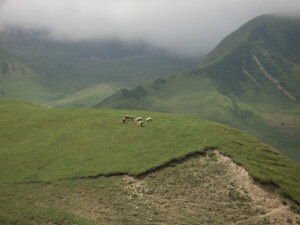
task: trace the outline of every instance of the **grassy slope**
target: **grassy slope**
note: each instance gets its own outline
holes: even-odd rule
[[[101,102],[97,107],[104,107],[151,110],[196,115],[230,125],[243,130],[274,146],[293,159],[300,161],[300,153],[299,149],[300,143],[300,107],[299,100],[293,101],[288,98],[271,83],[260,71],[253,58],[253,53],[257,56],[269,73],[280,81],[282,86],[295,96],[300,96],[299,63],[299,40],[295,39],[300,28],[299,20],[282,19],[265,16],[254,19],[224,39],[207,57],[197,68],[181,74],[173,75],[147,82],[131,90],[123,90]],[[243,72],[243,67],[253,76],[257,83],[248,78]]]
[[[23,204],[17,207],[14,202],[22,189],[27,193],[34,187],[29,184],[40,183],[55,183],[79,177],[95,176],[99,174],[127,173],[136,175],[163,164],[175,158],[180,158],[189,153],[202,152],[207,148],[217,148],[221,153],[231,156],[235,162],[243,166],[257,179],[267,183],[271,183],[280,187],[281,193],[299,203],[300,199],[299,178],[300,164],[290,160],[276,150],[241,132],[223,125],[195,117],[187,117],[179,115],[141,111],[126,111],[103,109],[46,109],[38,106],[23,102],[7,100],[0,100],[0,140],[1,144],[0,159],[0,165],[1,175],[0,179],[1,211],[0,218],[8,219],[10,214],[16,214],[16,210],[24,208],[26,214],[60,215],[64,218],[70,214],[63,212],[58,212],[52,209]],[[144,117],[149,116],[153,117],[153,122],[141,128],[132,123],[122,124],[120,118],[127,113]],[[13,217],[21,218],[25,215],[21,214]]]
[[[100,99],[104,99],[108,96],[113,94],[119,90],[119,88],[106,84],[97,84],[88,87],[77,92],[66,98],[48,102],[44,104],[43,105],[43,106],[51,108],[56,107],[82,107],[86,108],[91,107]]]
[[[47,98],[53,95],[46,86],[44,81],[33,71],[22,63],[15,57],[0,49],[0,97],[3,98],[18,99],[22,99],[37,103],[41,103]]]

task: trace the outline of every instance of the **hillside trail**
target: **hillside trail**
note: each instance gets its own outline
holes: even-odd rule
[[[280,83],[280,81],[272,76],[265,68],[261,63],[255,54],[254,56],[253,54],[253,59],[254,59],[261,72],[271,83],[275,84],[278,90],[280,91],[290,99],[294,101],[296,101],[297,100],[295,96],[294,96],[290,93],[284,88],[282,86]]]
[[[188,159],[184,162],[171,164],[170,166],[149,174],[141,178],[126,175],[107,178],[80,180],[76,187],[67,189],[56,198],[57,192],[54,186],[49,185],[45,191],[51,198],[46,201],[40,200],[35,204],[46,206],[53,206],[93,220],[100,224],[212,224],[216,225],[231,224],[247,225],[272,224],[281,225],[290,224],[295,225],[300,223],[300,215],[291,212],[289,207],[277,193],[275,187],[262,184],[254,180],[245,169],[235,164],[232,159],[215,151],[210,151],[204,156],[199,155]],[[101,185],[108,182],[111,186]]]

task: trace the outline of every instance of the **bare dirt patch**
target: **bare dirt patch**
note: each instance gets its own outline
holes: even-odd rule
[[[278,90],[279,90],[289,98],[294,101],[296,101],[296,98],[286,90],[281,85],[279,80],[275,78],[269,73],[267,71],[261,63],[257,57],[258,56],[253,55],[253,59],[254,59],[257,65],[264,76],[271,82],[275,84]]]
[[[282,198],[279,196],[271,185],[264,185],[254,181],[245,169],[236,165],[231,159],[222,155],[215,151],[214,153],[217,157],[219,161],[223,163],[228,165],[228,168],[237,187],[239,192],[249,197],[251,201],[252,205],[260,209],[265,213],[258,218],[265,218],[269,220],[271,224],[295,224],[300,221],[300,216],[291,212],[288,206],[282,203]]]
[[[44,198],[44,202],[39,200],[38,204],[48,205],[65,210],[86,218],[91,219],[100,224],[216,224],[295,224],[300,223],[300,217],[290,211],[289,207],[283,204],[281,199],[272,186],[260,184],[254,181],[242,167],[238,166],[228,157],[222,155],[215,151],[208,151],[206,156],[196,156],[181,163],[172,164],[168,167],[139,179],[127,175],[123,176],[95,179],[75,180],[69,188],[52,187],[47,190],[49,198]]]

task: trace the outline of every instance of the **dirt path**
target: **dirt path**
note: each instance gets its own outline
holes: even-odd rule
[[[243,73],[247,76],[255,83],[258,85],[260,85],[248,71],[244,68],[242,68]]]
[[[276,84],[278,90],[282,91],[283,93],[284,94],[291,99],[291,100],[296,101],[296,98],[282,87],[280,84],[279,80],[278,80],[272,76],[272,75],[267,72],[267,71],[263,66],[255,55],[253,55],[253,57],[256,63],[260,70],[266,78],[270,80],[272,83]]]

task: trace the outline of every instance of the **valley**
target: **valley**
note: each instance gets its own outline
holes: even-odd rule
[[[35,84],[39,89],[43,88],[48,91],[46,96],[39,92],[36,92],[36,96],[40,95],[40,102],[23,94],[22,88],[14,84],[19,91],[19,94],[14,94],[13,98],[17,99],[26,100],[36,103],[48,103],[52,106],[57,101],[59,107],[77,106],[78,107],[92,107],[102,99],[114,93],[122,88],[127,88],[132,87],[143,81],[162,76],[171,73],[182,71],[196,64],[198,59],[170,56],[162,50],[147,45],[143,43],[128,43],[117,40],[97,41],[63,42],[47,40],[42,40],[45,35],[42,31],[25,31],[17,29],[10,29],[12,30],[0,33],[0,51],[2,48],[2,53],[3,62],[10,62],[6,57],[7,53],[16,58],[34,73],[43,84]],[[7,80],[5,86],[10,85],[9,75],[14,76],[15,72],[10,65],[6,77],[1,78]],[[12,98],[10,92],[6,90],[2,97]],[[77,103],[77,98],[86,100],[80,100]]]

